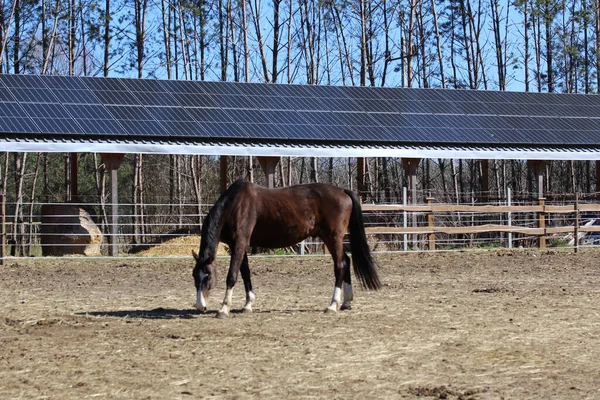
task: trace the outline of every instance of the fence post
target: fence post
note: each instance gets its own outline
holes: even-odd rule
[[[404,209],[403,214],[403,228],[407,229],[407,213],[406,209],[407,203],[407,188],[403,186],[403,205]],[[406,233],[404,233],[403,236],[403,248],[404,252],[408,251],[408,237]]]
[[[539,238],[539,249],[546,249],[546,233],[545,212],[545,198],[540,196],[539,200],[539,204],[542,208],[542,210],[539,214],[539,228],[542,229],[542,233]]]
[[[431,232],[428,236],[428,244],[429,250],[435,250],[436,248],[436,237],[434,232]],[[433,209],[431,209],[431,210],[428,214],[427,218],[428,222],[428,227],[433,230],[435,226]],[[430,197],[429,197],[425,200],[427,200],[427,204],[432,208],[434,198]]]
[[[508,207],[511,207],[512,203],[512,197],[511,188],[507,186],[507,203]],[[510,228],[512,225],[512,212],[508,210],[507,215],[507,223]],[[508,248],[512,250],[512,233],[510,230],[508,233]]]
[[[575,194],[575,212],[574,233],[574,252],[578,254],[579,248],[579,223],[580,219],[579,204],[579,197],[577,191]]]

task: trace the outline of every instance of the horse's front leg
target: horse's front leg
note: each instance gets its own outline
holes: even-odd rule
[[[246,254],[245,250],[247,246],[240,245],[236,245],[232,250],[231,260],[226,282],[226,290],[221,309],[217,313],[216,318],[225,318],[229,317],[232,301],[233,287],[235,286],[240,268]]]
[[[245,253],[241,265],[240,270],[244,283],[246,294],[246,302],[243,308],[243,312],[247,313],[248,312],[252,312],[252,304],[255,300],[255,295],[253,292],[251,280],[251,276],[248,261],[247,253]]]

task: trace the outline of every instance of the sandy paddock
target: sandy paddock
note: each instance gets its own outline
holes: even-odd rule
[[[355,291],[354,309],[332,315],[323,313],[333,293],[333,270],[331,260],[324,257],[284,258],[252,258],[250,262],[257,299],[253,315],[235,313],[228,321],[213,318],[223,295],[227,258],[220,259],[219,285],[210,298],[211,313],[200,315],[191,308],[195,299],[190,260],[177,259],[37,259],[10,261],[0,275],[0,398],[158,398],[181,399],[208,397],[239,398],[427,398],[446,399],[600,398],[600,252],[589,250],[581,253],[532,251],[377,255],[384,289],[377,292]],[[245,301],[241,281],[234,295],[234,305],[239,309]]]

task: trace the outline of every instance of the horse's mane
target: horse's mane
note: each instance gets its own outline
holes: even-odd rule
[[[219,198],[214,204],[205,218],[202,225],[201,240],[199,259],[200,264],[206,262],[216,255],[216,250],[220,237],[221,230],[223,226],[223,216],[231,200],[237,195],[240,189],[248,182],[240,178],[230,186]]]

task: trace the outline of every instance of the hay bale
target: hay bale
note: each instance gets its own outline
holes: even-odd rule
[[[184,257],[188,256],[191,257],[192,251],[198,252],[201,238],[197,235],[193,235],[189,236],[183,236],[177,237],[167,240],[160,244],[142,251],[137,254],[143,256],[155,257],[158,256],[177,256]],[[219,243],[217,254],[218,256],[228,255],[228,247],[222,243]]]
[[[101,245],[103,241],[103,236],[101,231],[94,222],[92,217],[85,209],[78,205],[66,203],[58,203],[54,204],[43,204],[41,211],[41,225],[40,229],[42,249],[43,256],[59,256],[76,254],[90,256],[97,256],[101,255]]]

